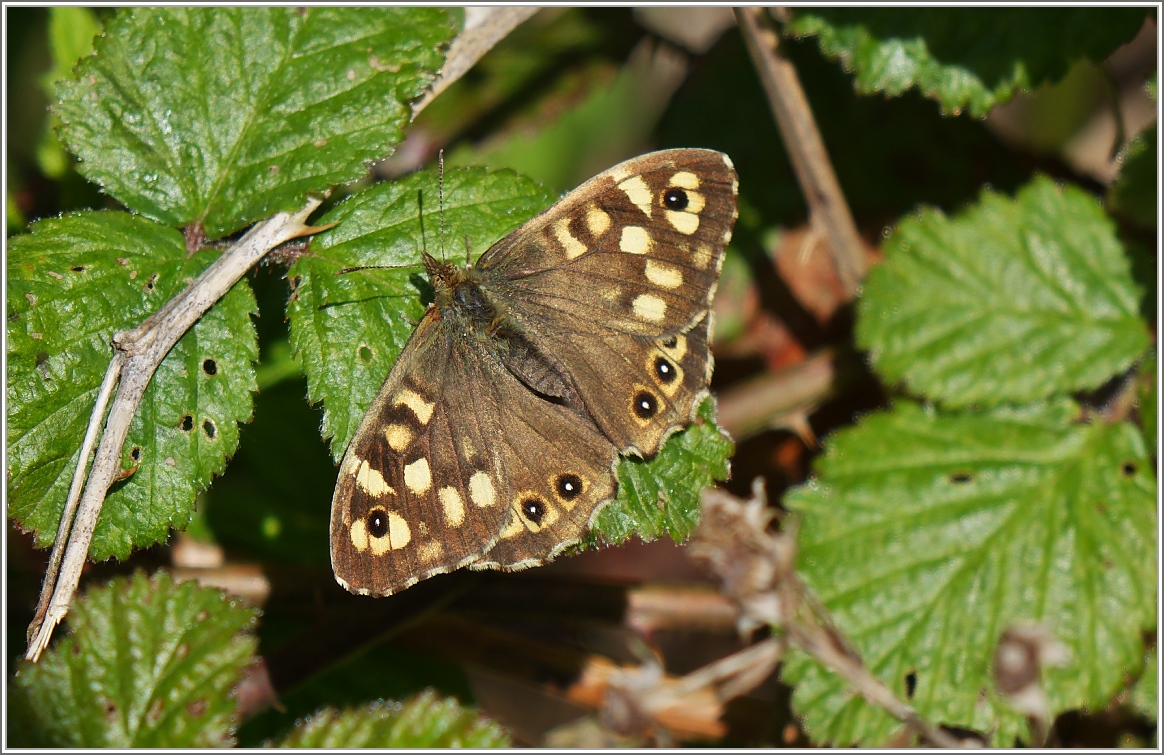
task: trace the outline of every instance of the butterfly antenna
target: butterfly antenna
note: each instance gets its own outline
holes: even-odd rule
[[[439,212],[440,234],[441,261],[445,262],[444,233],[443,185],[444,162],[443,153],[443,148],[438,151],[438,190]]]
[[[471,266],[471,247],[469,234],[465,236],[466,260],[466,266]]]

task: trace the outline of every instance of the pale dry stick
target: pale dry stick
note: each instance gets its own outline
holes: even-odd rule
[[[520,24],[536,13],[541,8],[534,6],[515,7],[466,7],[465,25],[463,30],[449,47],[441,74],[432,84],[429,90],[413,107],[413,117],[451,84],[462,76],[488,51]]]
[[[855,299],[867,268],[860,238],[794,67],[777,53],[779,39],[764,23],[762,8],[734,8],[738,25],[766,93],[776,121],[810,211],[813,222],[821,224],[829,241],[828,250],[846,297],[850,300]]]
[[[81,450],[46,571],[43,585],[55,584],[66,545],[68,541],[90,457],[103,421],[109,401],[118,382],[125,360],[122,352],[115,352],[99,390],[82,445]],[[47,611],[51,591],[44,589],[41,594],[26,641],[32,643],[34,630]]]
[[[784,651],[784,642],[778,638],[770,638],[710,663],[680,678],[673,684],[648,693],[645,697],[644,707],[660,706],[668,699],[680,698],[707,689],[716,690],[718,699],[725,701],[742,695],[757,687],[774,670]]]
[[[121,472],[121,454],[130,425],[154,371],[174,345],[212,305],[224,296],[246,272],[270,250],[289,240],[320,230],[303,225],[304,221],[323,201],[313,197],[296,213],[279,213],[252,228],[181,293],[132,331],[123,331],[113,335],[114,361],[123,360],[117,395],[112,404],[75,517],[56,580],[50,583],[46,577],[41,593],[51,593],[44,615],[35,617],[29,629],[30,641],[26,657],[35,662],[47,646],[55,627],[65,616],[78,585],[95,526],[108,489]]]

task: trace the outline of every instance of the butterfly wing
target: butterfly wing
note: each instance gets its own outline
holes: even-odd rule
[[[460,337],[431,309],[410,338],[345,454],[333,500],[331,525],[332,565],[338,582],[360,594],[389,595],[418,581],[481,559],[505,532],[516,526],[536,539],[583,531],[590,512],[614,493],[609,469],[617,452],[609,440],[560,405],[530,400],[529,390],[491,356],[479,341]]]
[[[711,150],[683,149],[652,153],[623,163],[584,184],[489,250],[477,266],[488,273],[484,286],[548,357],[568,371],[589,414],[618,449],[652,456],[668,433],[688,422],[710,379],[711,358],[707,347],[711,323],[710,306],[736,215],[737,177],[726,155]]]

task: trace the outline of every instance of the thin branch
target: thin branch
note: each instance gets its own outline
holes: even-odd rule
[[[413,118],[417,114],[450,85],[464,75],[479,59],[517,26],[535,14],[541,8],[534,6],[515,7],[466,7],[465,27],[449,47],[441,74],[433,83],[428,92],[413,106]]]
[[[739,628],[747,630],[764,625],[782,628],[790,642],[845,679],[851,687],[872,704],[882,708],[934,746],[954,748],[963,746],[958,739],[921,718],[911,706],[901,700],[865,667],[858,653],[833,621],[829,613],[795,571],[796,550],[795,527],[786,519],[784,531],[769,532],[769,524],[775,513],[767,504],[762,481],[756,480],[751,500],[743,501],[721,490],[710,488],[703,491],[702,520],[692,540],[693,555],[705,561],[721,580],[721,590],[739,605]]]
[[[254,227],[212,264],[190,285],[134,330],[118,332],[112,339],[115,352],[110,369],[120,362],[121,366],[117,395],[110,408],[89,476],[82,493],[55,580],[45,579],[40,603],[46,603],[45,594],[52,594],[43,615],[36,616],[29,628],[30,642],[26,657],[34,662],[47,646],[55,627],[65,616],[78,585],[95,526],[108,489],[121,473],[121,455],[130,425],[154,371],[175,344],[211,306],[225,295],[244,274],[270,250],[289,240],[318,230],[304,225],[305,218],[321,204],[322,199],[313,198],[297,213],[280,213]],[[96,406],[93,414],[103,413],[104,406]],[[67,524],[62,521],[61,532],[69,532]]]
[[[121,352],[116,352],[110,363],[98,393],[81,448],[77,466],[75,470],[42,586],[42,591],[26,641],[32,643],[34,627],[39,626],[48,609],[51,591],[48,587],[56,583],[63,556],[81,494],[86,472],[95,443],[111,397],[120,377],[125,360]]]
[[[846,296],[851,300],[856,296],[867,267],[855,225],[794,67],[778,53],[779,38],[765,23],[764,10],[757,8],[734,8],[737,22],[770,103],[774,116],[811,213],[812,221],[821,225],[829,241],[828,250]]]

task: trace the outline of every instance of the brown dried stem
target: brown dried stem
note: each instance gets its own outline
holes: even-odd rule
[[[774,116],[811,213],[812,221],[822,227],[829,241],[828,250],[847,299],[855,299],[867,267],[855,225],[794,67],[780,55],[778,36],[768,27],[765,12],[759,8],[735,8],[737,22],[770,103]]]

